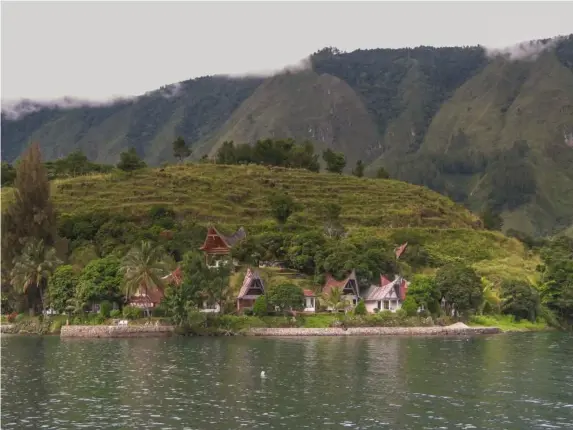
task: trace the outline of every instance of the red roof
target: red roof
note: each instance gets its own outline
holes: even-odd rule
[[[402,279],[402,281],[399,287],[399,296],[401,301],[404,301],[406,297],[408,287],[407,283],[405,279]]]
[[[139,304],[142,305],[151,304],[154,306],[160,303],[164,296],[164,292],[158,288],[150,288],[145,291],[145,287],[141,286],[139,292],[140,295],[134,296],[129,299],[129,303],[135,305]],[[166,282],[165,283],[177,286],[181,285],[183,278],[181,267],[177,267],[173,272],[165,276],[161,279]]]
[[[391,281],[384,276],[382,274],[380,277],[380,283],[382,287],[391,283]]]
[[[239,228],[232,236],[226,236],[220,233],[214,226],[210,226],[208,229],[207,235],[203,244],[200,248],[200,250],[215,254],[220,253],[227,254],[234,245],[246,237],[246,233],[243,227]]]
[[[349,276],[345,279],[341,281],[337,281],[331,274],[327,273],[326,276],[326,281],[322,291],[325,294],[329,294],[332,289],[337,288],[343,288],[347,285],[349,281],[354,280],[357,286],[356,275],[353,269]]]
[[[304,289],[303,292],[305,297],[315,297],[316,295],[313,291],[308,289]]]

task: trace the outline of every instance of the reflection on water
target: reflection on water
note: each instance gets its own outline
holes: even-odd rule
[[[56,337],[2,337],[2,428],[59,429],[81,428],[194,429],[217,429],[264,428],[301,429],[305,428],[406,429],[464,428],[495,429],[573,428],[573,336],[557,333],[503,335],[474,338],[399,338],[395,337],[293,338],[207,338],[62,340]],[[260,370],[265,370],[268,378],[260,379]]]

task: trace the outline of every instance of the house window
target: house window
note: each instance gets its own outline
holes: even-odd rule
[[[385,310],[389,310],[390,308],[390,302],[387,300],[385,300],[384,303],[384,308]]]
[[[380,309],[382,308],[382,301],[378,301],[377,304],[377,308]]]
[[[357,299],[353,299],[353,300],[352,302],[355,307],[357,304]]]

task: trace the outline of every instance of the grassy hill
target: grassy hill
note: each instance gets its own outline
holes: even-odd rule
[[[40,141],[45,158],[53,159],[80,148],[92,161],[116,163],[122,151],[131,146],[151,165],[173,160],[171,143],[178,134],[191,143],[195,160],[206,154],[212,155],[223,141],[252,142],[259,138],[291,138],[314,141],[317,149],[331,148],[344,152],[348,161],[347,172],[359,158],[366,163],[368,175],[382,165],[394,178],[426,186],[478,211],[490,206],[503,216],[505,230],[512,228],[534,235],[548,235],[573,225],[573,174],[570,168],[573,157],[573,39],[573,34],[548,44],[539,55],[517,61],[506,57],[489,57],[481,47],[470,47],[357,50],[347,53],[327,48],[312,55],[310,70],[264,78],[204,77],[157,90],[139,98],[105,106],[68,109],[44,108],[15,120],[2,116],[2,160],[14,161],[30,140]]]
[[[477,218],[461,206],[442,196],[425,188],[393,180],[360,179],[351,176],[332,174],[318,174],[303,170],[264,167],[252,165],[246,166],[232,166],[209,164],[175,165],[162,169],[146,169],[132,174],[116,173],[72,178],[53,181],[53,199],[59,211],[65,214],[89,213],[101,211],[126,214],[142,213],[154,204],[161,204],[171,207],[177,212],[204,222],[256,224],[270,220],[267,198],[273,193],[279,190],[285,191],[305,208],[297,216],[298,222],[317,222],[320,212],[325,202],[335,202],[342,206],[342,220],[350,226],[472,228],[477,222]],[[11,188],[2,189],[3,205],[10,204]]]
[[[509,276],[534,278],[537,257],[529,253],[520,242],[497,233],[482,230],[476,217],[462,206],[426,188],[392,180],[379,180],[298,170],[252,166],[230,166],[207,164],[170,166],[164,169],[146,169],[130,175],[115,172],[110,174],[80,177],[54,181],[52,187],[56,210],[64,217],[76,217],[75,225],[80,222],[81,216],[97,213],[145,218],[154,205],[164,205],[174,209],[179,219],[205,226],[211,221],[229,232],[243,224],[250,235],[263,229],[277,229],[270,213],[267,197],[278,190],[285,191],[300,204],[301,209],[288,220],[287,228],[322,227],[321,209],[325,203],[334,202],[342,206],[341,219],[352,240],[360,242],[378,237],[394,244],[408,242],[413,245],[423,246],[432,260],[440,264],[455,260],[461,260],[473,265],[482,274],[498,279]],[[12,188],[3,188],[2,193],[3,206],[7,207],[12,197]],[[103,239],[116,234],[106,229]],[[129,223],[131,229],[137,228]]]

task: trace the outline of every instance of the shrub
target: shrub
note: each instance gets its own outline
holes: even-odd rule
[[[252,316],[253,314],[253,309],[251,308],[244,308],[243,310],[243,314],[246,316]]]
[[[408,316],[415,316],[417,313],[418,306],[415,300],[412,296],[408,296],[404,301],[401,308],[405,311]]]
[[[380,312],[380,309],[378,308],[374,308],[373,310],[374,314],[376,314]]]
[[[268,306],[266,296],[262,295],[256,299],[252,310],[254,315],[259,317],[266,316],[268,312]]]
[[[152,309],[151,313],[153,317],[166,317],[167,315],[166,309],[160,306],[159,306],[157,307]]]
[[[8,323],[12,323],[15,322],[18,315],[16,312],[13,312],[6,316],[8,317],[6,318]]]
[[[108,301],[104,301],[100,303],[100,307],[99,314],[103,316],[104,318],[108,318],[112,309],[112,304]]]
[[[354,310],[354,315],[366,315],[367,313],[367,312],[364,301],[362,298],[358,303]]]
[[[112,318],[120,318],[122,316],[122,312],[118,309],[113,309],[112,311],[111,309],[110,316]]]
[[[123,309],[123,316],[128,319],[135,319],[142,318],[143,316],[143,309],[137,307],[131,306],[125,306]]]

